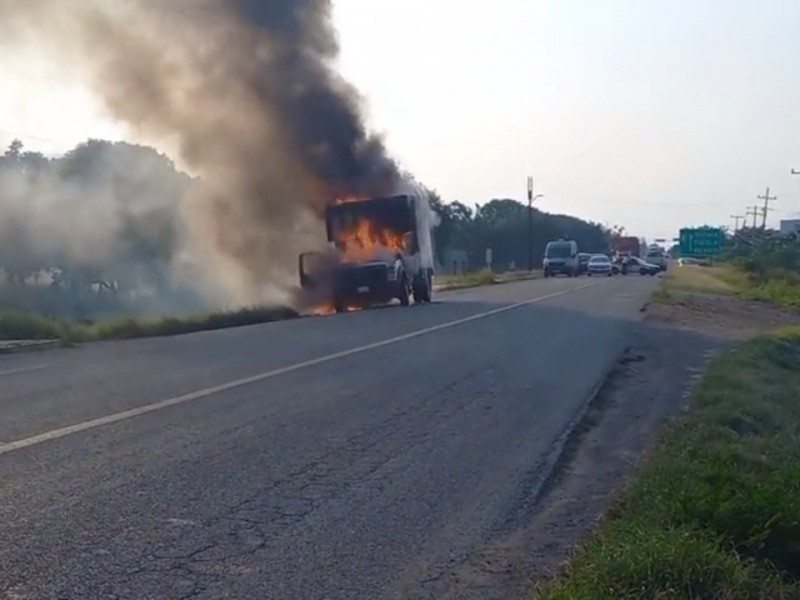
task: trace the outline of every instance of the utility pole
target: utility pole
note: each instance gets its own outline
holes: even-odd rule
[[[759,207],[756,205],[748,207],[745,218],[745,227],[747,222],[746,220],[748,216],[753,216],[753,228],[755,229],[757,226],[757,218],[759,214]]]
[[[739,223],[740,221],[745,219],[747,217],[740,215],[730,215],[730,218],[734,220],[734,232],[738,231],[739,229]]]
[[[766,230],[766,224],[767,212],[772,209],[769,206],[769,202],[777,199],[777,196],[770,196],[770,191],[768,186],[766,192],[764,196],[757,196],[757,199],[764,201],[762,212],[762,230]]]
[[[528,175],[527,182],[528,214],[528,267],[529,271],[533,271],[533,224],[532,213],[533,191],[533,178]]]

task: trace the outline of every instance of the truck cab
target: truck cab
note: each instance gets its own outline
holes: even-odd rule
[[[378,304],[386,304],[397,298],[402,306],[408,306],[412,297],[415,303],[431,302],[433,279],[433,260],[425,260],[426,256],[432,257],[432,243],[430,229],[419,214],[421,198],[410,193],[388,197],[334,203],[326,207],[325,216],[327,238],[332,250],[329,255],[311,252],[302,254],[299,260],[300,282],[304,289],[326,287],[326,292],[337,312],[344,312],[348,306],[367,307]]]

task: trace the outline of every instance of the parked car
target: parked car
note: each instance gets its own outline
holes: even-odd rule
[[[613,272],[611,259],[607,255],[601,254],[597,254],[591,256],[587,262],[587,276],[598,275],[612,276]]]
[[[590,259],[593,255],[589,253],[578,253],[578,273],[582,274],[587,272],[588,262],[589,264]]]
[[[668,259],[665,253],[661,250],[652,249],[648,252],[644,259],[648,263],[656,265],[663,271],[667,270],[668,263]]]
[[[627,271],[632,272],[638,271],[641,275],[649,275],[653,276],[661,272],[661,267],[657,265],[648,262],[638,257],[628,257]]]
[[[621,274],[626,275],[628,271],[628,256],[621,256],[617,255],[612,261],[612,274],[615,275]]]

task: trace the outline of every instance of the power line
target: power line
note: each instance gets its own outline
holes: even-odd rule
[[[746,217],[742,215],[730,215],[730,218],[734,220],[734,232],[738,231],[739,229],[739,222],[742,220],[746,219]]]
[[[745,219],[745,227],[747,222],[746,220],[748,216],[753,216],[753,228],[757,228],[757,218],[760,212],[757,204],[752,206],[748,207],[746,212]]]
[[[21,138],[27,138],[34,139],[40,141],[52,143],[61,143],[55,139],[22,132],[0,129],[0,134],[14,138],[20,139]]]
[[[770,196],[770,190],[767,186],[765,196],[757,196],[757,199],[765,201],[762,210],[762,224],[761,228],[766,230],[766,225],[767,211],[772,210],[769,206],[769,202],[777,199],[777,196]]]

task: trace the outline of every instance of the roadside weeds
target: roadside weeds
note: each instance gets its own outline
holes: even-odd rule
[[[641,598],[779,599],[800,597],[800,456],[797,439],[800,430],[800,407],[795,400],[800,394],[800,327],[757,338],[727,352],[714,360],[697,387],[691,409],[667,429],[594,538],[578,553],[561,578],[537,588],[535,597],[544,600],[570,599]]]
[[[668,270],[663,279],[663,285],[654,293],[654,299],[665,303],[682,300],[688,293],[697,293],[734,296],[744,301],[768,303],[778,307],[795,310],[800,309],[800,278],[797,274],[785,271],[761,274],[746,272],[733,264],[723,264],[716,266],[705,266],[697,265],[675,266]]]
[[[52,318],[36,314],[17,312],[0,313],[0,340],[5,340],[30,343],[34,341],[45,341],[67,345],[83,342],[114,340],[176,335],[195,332],[258,324],[298,317],[297,313],[292,309],[283,307],[250,307],[232,311],[223,311],[200,315],[182,317],[144,318],[125,318],[94,321],[74,322]]]

